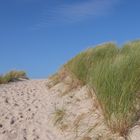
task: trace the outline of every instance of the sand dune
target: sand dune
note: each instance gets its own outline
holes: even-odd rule
[[[89,92],[86,86],[71,89],[68,83],[64,82],[55,83],[50,79],[45,80],[29,80],[7,84],[5,85],[0,85],[0,140],[110,140],[124,140],[116,134],[112,134],[106,125],[102,113],[97,105],[96,98],[89,95]]]

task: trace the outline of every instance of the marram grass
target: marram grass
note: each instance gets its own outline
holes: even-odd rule
[[[124,45],[122,48],[118,48],[115,44],[111,43],[107,43],[88,50],[81,53],[66,64],[65,67],[69,69],[69,71],[73,73],[79,80],[83,81],[84,84],[88,84],[92,88],[93,88],[96,93],[97,97],[102,109],[107,123],[113,132],[117,132],[121,135],[126,135],[128,128],[132,126],[137,120],[140,109],[140,101],[138,97],[140,97],[139,93],[140,89],[140,41],[134,41]]]
[[[27,78],[26,73],[23,71],[17,71],[13,70],[15,71],[11,71],[5,74],[6,75],[1,75],[0,78],[0,84],[5,84],[19,79],[20,78]]]

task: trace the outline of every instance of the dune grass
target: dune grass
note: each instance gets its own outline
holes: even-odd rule
[[[11,71],[5,74],[0,76],[0,84],[4,84],[15,81],[19,80],[21,78],[27,79],[27,76],[25,72],[23,71]]]
[[[96,93],[97,97],[102,109],[107,123],[113,132],[119,133],[124,136],[127,132],[130,127],[137,121],[138,115],[140,111],[140,101],[138,97],[140,97],[139,93],[140,89],[140,41],[134,41],[124,45],[122,48],[118,48],[115,44],[111,43],[107,43],[87,50],[87,51],[81,53],[70,61],[64,66],[71,72],[80,80],[85,84],[88,84]]]
[[[82,84],[86,84],[89,80],[88,78],[90,69],[95,66],[98,62],[98,61],[102,60],[103,57],[108,57],[108,58],[115,54],[117,50],[116,45],[112,43],[105,43],[107,44],[97,46],[96,48],[91,48],[87,50],[84,52],[82,52],[79,54],[74,58],[68,62],[65,66],[65,68],[69,71],[80,80],[84,83]]]
[[[66,110],[64,108],[58,109],[60,108],[55,108],[55,112],[53,113],[54,117],[54,125],[61,124],[63,121],[64,117],[66,114]]]

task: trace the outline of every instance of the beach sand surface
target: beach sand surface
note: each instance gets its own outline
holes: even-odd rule
[[[32,80],[28,80],[6,84],[4,85],[0,85],[0,140],[110,140],[124,140],[116,134],[112,134],[109,129],[105,123],[104,118],[99,107],[94,94],[91,94],[86,86],[78,86],[75,88],[71,88],[70,84],[65,80],[61,82],[56,83],[51,79]],[[133,140],[140,140],[136,138]],[[138,135],[136,136],[140,136],[138,131]]]

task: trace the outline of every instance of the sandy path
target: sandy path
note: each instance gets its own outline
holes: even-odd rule
[[[0,88],[0,127],[1,125],[0,132],[0,140],[16,140],[14,139],[21,140],[33,140],[42,139],[42,140],[46,137],[49,140],[57,140],[56,136],[55,136],[51,130],[51,126],[49,126],[49,123],[45,120],[48,120],[50,110],[47,109],[48,103],[47,96],[49,93],[49,89],[48,91],[45,85],[45,81],[38,81],[35,80],[31,81],[27,81],[9,84],[10,85],[2,85]]]
[[[67,84],[62,82],[50,87],[51,80],[28,80],[26,81],[18,82],[5,85],[0,85],[0,140],[93,140],[99,138],[101,140],[106,137],[113,137],[105,124],[102,116],[93,101],[93,99],[89,98],[88,91],[86,87],[77,88],[71,91]],[[64,113],[63,116],[56,115],[58,110],[63,110]],[[62,95],[64,93],[67,95]]]

